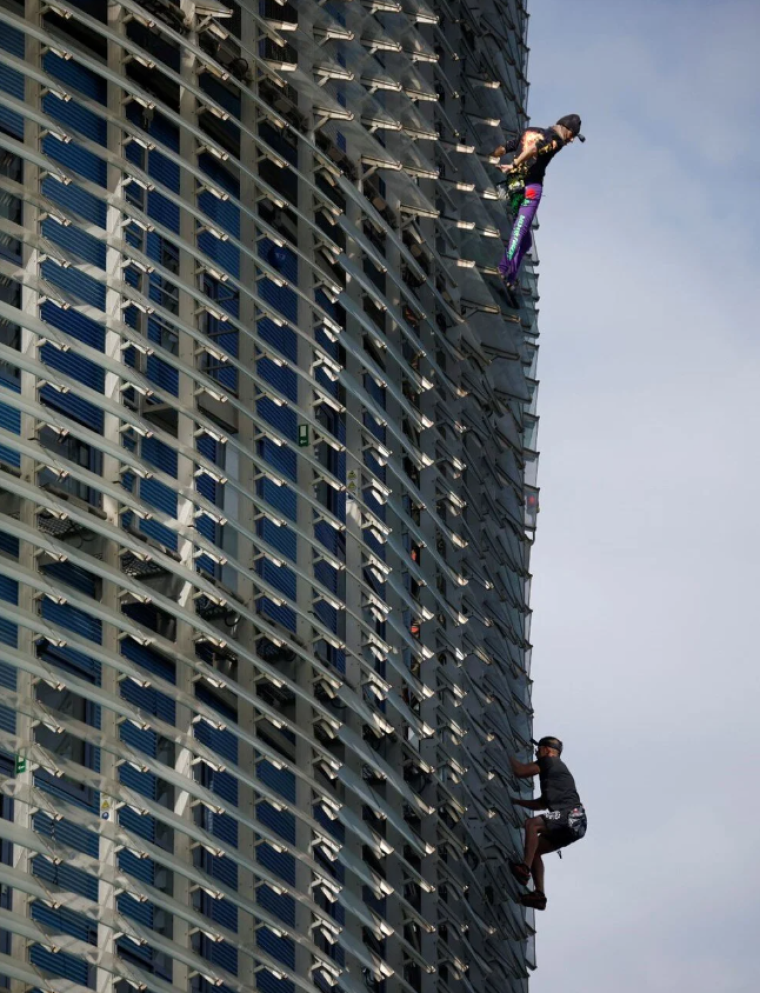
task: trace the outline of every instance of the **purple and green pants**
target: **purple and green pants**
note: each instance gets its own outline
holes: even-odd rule
[[[499,264],[499,272],[508,284],[512,284],[516,282],[523,258],[532,245],[531,229],[542,195],[542,184],[531,184],[526,186],[521,204],[518,210],[512,230],[507,243],[505,252]]]

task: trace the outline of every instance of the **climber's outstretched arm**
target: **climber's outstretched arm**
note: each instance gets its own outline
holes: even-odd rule
[[[509,167],[509,171],[513,171],[517,169],[525,163],[534,161],[539,156],[552,152],[563,145],[557,138],[539,145],[537,143],[521,152],[513,161]]]
[[[515,775],[519,778],[527,778],[539,775],[540,771],[539,765],[535,762],[527,763],[523,763],[510,755],[510,764]]]
[[[535,146],[533,146],[524,150],[518,154],[511,164],[511,170],[515,170],[528,161],[533,160],[537,157],[537,152]]]

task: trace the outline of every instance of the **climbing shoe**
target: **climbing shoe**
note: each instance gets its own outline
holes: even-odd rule
[[[526,884],[530,878],[530,868],[525,863],[521,863],[510,861],[509,864],[510,870],[512,874],[518,881],[524,885]]]
[[[547,900],[546,896],[543,892],[535,890],[524,894],[519,898],[519,902],[523,905],[538,911],[546,910]]]

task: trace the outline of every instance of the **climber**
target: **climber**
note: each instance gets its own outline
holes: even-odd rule
[[[528,818],[524,823],[525,833],[524,862],[510,861],[510,869],[519,882],[526,884],[532,874],[534,882],[534,890],[521,896],[520,903],[538,910],[545,910],[547,900],[544,889],[544,868],[542,856],[565,847],[584,837],[587,827],[586,814],[577,791],[573,777],[560,757],[563,747],[562,741],[554,737],[542,737],[536,746],[537,761],[525,764],[510,756],[513,773],[519,778],[540,777],[541,794],[537,799],[529,800],[512,797],[514,803],[530,810],[547,811],[541,815]]]
[[[583,143],[586,139],[580,134],[581,120],[577,114],[563,116],[555,125],[547,129],[529,127],[518,137],[495,149],[493,155],[500,158],[498,168],[503,172],[510,175],[511,179],[504,184],[504,195],[511,198],[519,193],[517,214],[509,237],[504,255],[499,265],[499,272],[509,290],[513,290],[517,284],[520,265],[524,256],[532,245],[531,228],[542,196],[544,175],[549,162],[564,146],[573,142],[576,137]],[[515,151],[519,152],[512,162],[504,161]]]

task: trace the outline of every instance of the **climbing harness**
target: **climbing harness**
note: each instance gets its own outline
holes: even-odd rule
[[[502,182],[497,184],[497,194],[500,200],[508,201],[508,208],[512,213],[516,213],[523,201],[526,187],[524,175],[517,174]]]

